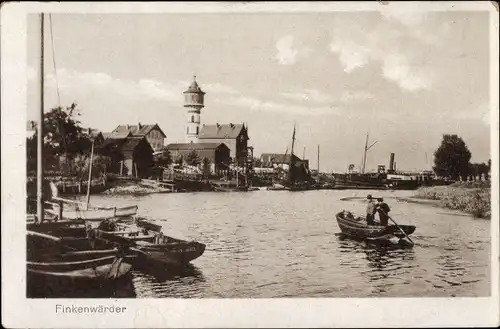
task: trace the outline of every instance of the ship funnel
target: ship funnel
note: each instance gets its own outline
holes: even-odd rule
[[[389,170],[392,172],[395,170],[395,164],[394,160],[395,156],[395,153],[391,153],[390,156]]]

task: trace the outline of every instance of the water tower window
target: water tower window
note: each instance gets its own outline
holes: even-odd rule
[[[189,134],[189,127],[187,127],[187,129],[186,133]]]
[[[196,129],[196,133],[198,136],[199,132],[199,128],[197,125]]]

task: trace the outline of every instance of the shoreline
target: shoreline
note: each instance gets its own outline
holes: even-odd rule
[[[491,219],[491,188],[487,186],[481,186],[477,184],[474,186],[469,186],[466,182],[445,186],[422,187],[417,190],[413,196],[406,198],[402,198],[409,202],[433,205],[452,210],[458,210],[473,216],[474,218]]]

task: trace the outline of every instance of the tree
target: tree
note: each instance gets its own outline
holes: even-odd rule
[[[196,151],[195,149],[188,154],[186,159],[186,163],[191,166],[198,166],[200,163],[201,162],[197,152]]]
[[[69,162],[63,165],[67,167],[70,160],[78,154],[85,154],[90,152],[91,146],[91,142],[88,135],[85,134],[79,122],[76,118],[79,114],[77,109],[77,105],[74,103],[64,108],[60,107],[53,108],[50,112],[44,114],[43,124],[44,132],[44,160],[46,168],[49,169],[54,166],[59,166],[59,169],[63,169],[60,165],[60,158],[63,156]],[[27,162],[28,170],[36,170],[37,142],[38,131],[36,131],[33,137],[27,139]],[[66,168],[68,171],[72,168]]]
[[[177,164],[181,167],[182,167],[184,163],[184,159],[183,155],[179,155],[176,160],[176,164]]]
[[[457,135],[452,135],[444,134],[441,144],[434,154],[434,162],[435,166],[433,168],[436,174],[443,177],[449,177],[454,180],[456,180],[461,177],[465,177],[468,173],[470,168],[469,163],[471,157],[471,153],[463,140]]]
[[[262,167],[262,161],[258,158],[254,157],[253,160],[253,166],[258,168]]]
[[[202,168],[203,176],[207,177],[208,178],[211,174],[211,163],[209,159],[205,157],[204,157],[202,161]]]
[[[157,166],[163,167],[167,167],[172,164],[173,161],[172,158],[170,151],[168,149],[164,148],[162,151],[162,152],[155,160]]]
[[[53,155],[58,156],[65,154],[72,155],[88,153],[91,147],[91,142],[86,134],[84,133],[79,121],[75,117],[80,115],[77,109],[77,105],[73,102],[71,105],[65,108],[60,107],[54,108],[49,112],[44,115],[44,132],[45,142]]]

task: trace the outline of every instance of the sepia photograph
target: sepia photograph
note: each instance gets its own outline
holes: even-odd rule
[[[126,313],[126,302],[148,301],[149,306],[168,301],[199,302],[208,309],[214,300],[289,301],[335,299],[345,307],[358,300],[373,312],[382,307],[377,326],[409,326],[386,317],[395,316],[385,304],[399,300],[437,300],[444,308],[448,302],[481,300],[494,314],[481,320],[490,325],[498,324],[498,65],[498,6],[481,1],[474,5],[465,1],[463,8],[437,3],[349,3],[339,9],[334,2],[299,3],[294,11],[293,3],[221,3],[204,4],[171,3],[157,9],[145,5],[73,6],[23,7],[21,50],[11,70],[2,74],[2,90],[11,78],[20,80],[20,103],[2,112],[2,202],[9,203],[16,218],[2,219],[2,254],[3,269],[13,258],[20,268],[15,292],[19,301],[41,304],[54,316],[52,327],[80,325],[69,316],[103,317],[105,313]],[[218,326],[352,326],[357,324],[334,318],[282,323],[285,312],[293,312],[293,307],[283,307],[276,322],[218,322]],[[191,321],[184,309],[195,317],[197,304],[176,304],[175,322],[162,322],[164,327],[213,326],[199,318]],[[372,322],[354,311],[345,313],[358,320],[357,326],[375,326]],[[127,327],[158,326],[145,315]],[[117,326],[101,319],[94,327]],[[314,314],[329,312],[327,306],[318,306]],[[479,314],[471,323],[481,325]],[[9,160],[10,151],[21,154]]]

